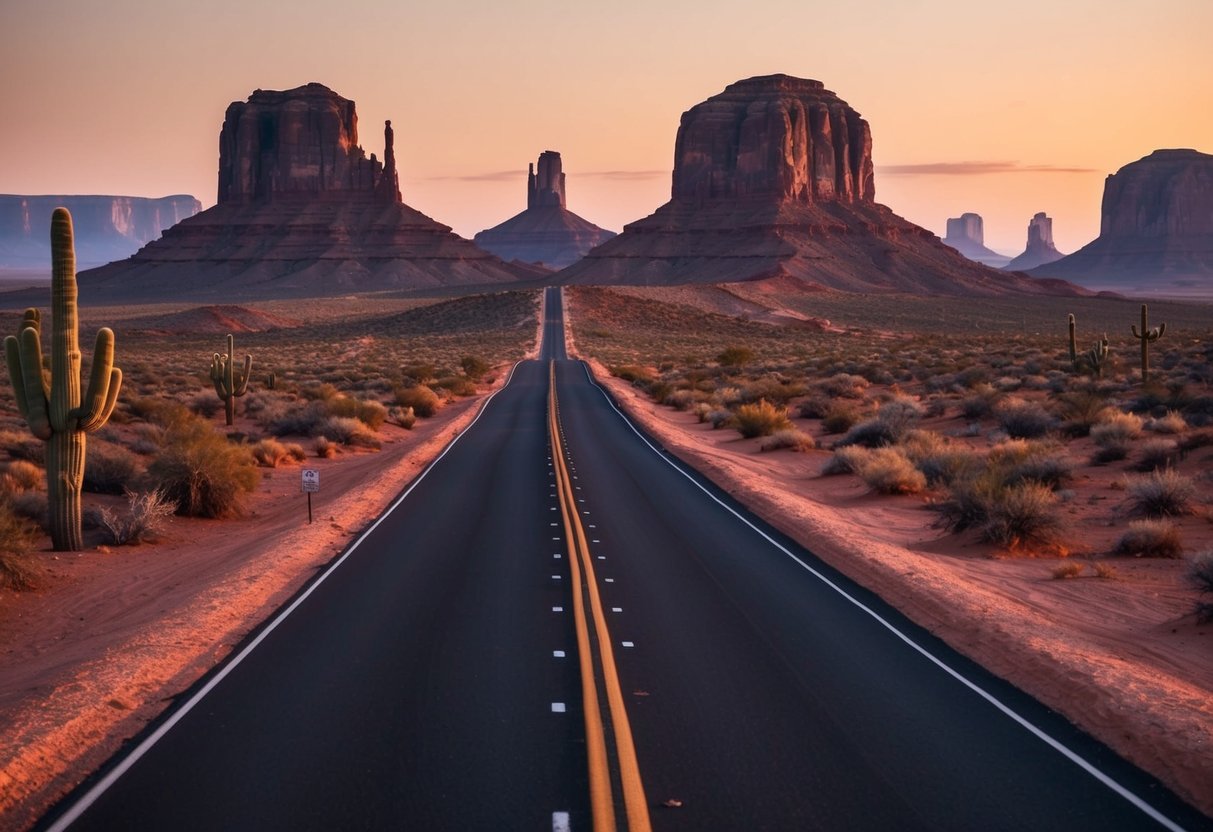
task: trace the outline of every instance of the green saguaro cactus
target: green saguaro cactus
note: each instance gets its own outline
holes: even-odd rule
[[[1141,341],[1141,361],[1142,381],[1143,385],[1148,382],[1149,370],[1149,343],[1160,339],[1165,332],[1166,324],[1162,323],[1158,327],[1148,328],[1148,321],[1147,304],[1141,304],[1141,329],[1139,333],[1136,325],[1130,325],[1133,336]]]
[[[1079,356],[1077,351],[1076,330],[1076,322],[1074,314],[1068,314],[1068,320],[1069,340],[1068,342],[1069,356],[1073,369],[1078,370]]]
[[[1109,353],[1109,343],[1106,332],[1103,338],[1095,343],[1095,345],[1083,356],[1090,366],[1095,376],[1101,380],[1103,377],[1103,373]]]
[[[227,355],[213,354],[210,376],[218,396],[225,406],[226,424],[230,427],[233,423],[235,399],[245,395],[251,371],[251,355],[246,354],[242,372],[236,372],[234,365],[234,336],[230,334],[227,337]]]
[[[98,330],[87,391],[81,400],[81,357],[78,340],[77,291],[72,220],[66,208],[56,208],[51,220],[52,286],[51,374],[45,377],[41,348],[41,316],[37,309],[26,310],[18,335],[5,338],[6,359],[18,407],[34,435],[48,443],[46,456],[51,535],[55,551],[73,551],[83,548],[80,497],[85,466],[86,434],[105,425],[115,406],[122,381],[122,371],[114,366],[114,334],[108,327]]]

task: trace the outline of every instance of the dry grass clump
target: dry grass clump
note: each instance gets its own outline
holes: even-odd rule
[[[39,533],[38,528],[28,519],[17,513],[8,499],[0,496],[0,587],[20,591],[35,589],[39,583],[40,573],[34,562],[27,554],[33,547]]]
[[[164,446],[149,466],[148,475],[155,488],[176,505],[178,515],[219,518],[237,515],[242,511],[243,496],[255,488],[259,478],[255,470],[255,461],[247,448],[233,444],[206,422],[192,416],[188,420],[166,430]]]
[[[973,388],[972,393],[961,400],[960,406],[961,412],[966,419],[980,419],[991,415],[994,411],[995,407],[1002,398],[1002,394],[989,384],[980,384]]]
[[[766,400],[761,400],[752,404],[744,404],[737,408],[735,415],[737,431],[745,438],[752,438],[762,436],[769,436],[777,431],[792,428],[786,408],[777,407]]]
[[[1009,398],[1000,402],[995,409],[995,415],[1001,427],[1011,438],[1028,439],[1043,437],[1057,426],[1057,419],[1039,404],[1016,398]]]
[[[1126,489],[1134,510],[1153,517],[1183,515],[1191,512],[1197,491],[1195,481],[1170,469],[1153,472],[1143,476],[1126,479]]]
[[[1204,600],[1204,595],[1213,595],[1213,548],[1198,553],[1193,556],[1187,575],[1188,582],[1197,590],[1201,597],[1196,603],[1195,610],[1198,620],[1204,623],[1213,622],[1213,602]]]
[[[1052,578],[1056,580],[1065,579],[1076,578],[1081,576],[1085,568],[1083,564],[1075,561],[1068,561],[1054,568],[1052,572]]]
[[[1062,430],[1067,436],[1080,437],[1089,435],[1092,428],[1111,413],[1106,395],[1096,390],[1077,390],[1063,393],[1057,396],[1056,407],[1058,414],[1063,421]]]
[[[1174,439],[1158,437],[1143,442],[1139,451],[1139,455],[1135,466],[1138,471],[1147,472],[1167,468],[1173,465],[1179,459],[1179,443]]]
[[[833,454],[821,471],[823,476],[857,473],[864,462],[872,451],[860,446],[844,446],[835,448]]]
[[[1139,437],[1144,426],[1141,418],[1135,414],[1116,411],[1110,411],[1095,425],[1090,430],[1090,436],[1095,443],[1102,447],[1121,445]]]
[[[337,446],[326,437],[322,436],[316,438],[314,446],[317,457],[327,459],[334,458],[338,452]]]
[[[380,440],[365,423],[356,418],[336,416],[330,416],[318,425],[314,432],[318,435],[339,443],[350,446],[377,449],[381,447]]]
[[[862,417],[862,413],[858,405],[847,402],[835,402],[830,404],[826,413],[822,420],[822,427],[825,432],[830,434],[845,433],[858,424]]]
[[[4,468],[0,477],[3,481],[3,486],[0,490],[9,493],[37,490],[43,487],[46,481],[44,470],[30,461],[21,459],[9,462]]]
[[[127,492],[129,507],[125,516],[119,516],[107,508],[100,508],[100,520],[109,537],[109,543],[116,545],[136,545],[153,540],[170,516],[176,512],[178,506],[159,489],[140,493]]]
[[[1138,557],[1167,558],[1175,559],[1182,556],[1182,542],[1179,529],[1171,520],[1136,520],[1129,524],[1129,529],[1122,534],[1114,548],[1115,554]]]
[[[412,430],[415,424],[417,416],[411,407],[393,407],[388,409],[388,420],[402,428],[408,430]]]
[[[869,448],[885,447],[899,443],[911,428],[921,418],[923,411],[921,405],[909,398],[897,397],[881,405],[878,409],[875,417],[855,424],[837,444],[838,446],[859,445]]]
[[[816,443],[812,436],[796,428],[787,428],[789,429],[777,430],[761,442],[760,451],[771,451],[785,449],[801,452],[812,450],[816,448]]]
[[[871,488],[879,494],[915,494],[921,492],[927,485],[926,477],[898,448],[885,448],[873,449],[860,460],[857,472],[860,478]]]
[[[374,431],[378,431],[387,419],[387,408],[378,401],[368,400],[361,400],[345,396],[333,397],[327,401],[327,408],[329,415],[338,417],[355,418],[362,422]]]
[[[289,453],[286,445],[272,438],[265,438],[252,445],[250,450],[257,464],[264,467],[275,468],[289,458]]]
[[[860,376],[847,373],[836,373],[818,384],[819,389],[831,398],[862,398],[870,383],[867,379]]]
[[[1028,482],[1020,485],[1003,488],[992,493],[992,498],[986,507],[986,517],[981,526],[981,535],[984,540],[1012,548],[1034,545],[1051,545],[1057,542],[1062,528],[1062,521],[1057,509],[1057,498],[1051,489],[1041,484]]]
[[[1173,435],[1182,433],[1188,429],[1187,422],[1182,414],[1174,410],[1169,410],[1161,417],[1149,419],[1145,424],[1145,429],[1156,433]]]
[[[140,466],[137,455],[118,445],[102,441],[88,442],[83,483],[83,490],[87,492],[109,494],[121,494],[131,487],[139,473]]]
[[[441,400],[431,388],[423,384],[418,384],[411,387],[404,387],[398,388],[393,392],[397,406],[411,408],[417,417],[426,418],[432,417],[442,406]]]

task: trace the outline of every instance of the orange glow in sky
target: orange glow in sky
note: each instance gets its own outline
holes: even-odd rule
[[[0,9],[0,71],[4,80],[6,115],[0,137],[0,193],[194,194],[208,207],[215,201],[219,131],[226,106],[258,89],[283,89],[317,80],[357,103],[362,147],[382,155],[382,121],[392,118],[404,201],[468,237],[523,210],[526,166],[545,148],[562,152],[571,210],[611,230],[646,215],[668,198],[675,132],[682,112],[740,78],[779,72],[822,80],[872,124],[878,201],[942,236],[947,218],[972,210],[984,216],[987,246],[1011,254],[1022,252],[1029,218],[1039,210],[1051,215],[1058,248],[1071,252],[1097,235],[1104,176],[1160,147],[1190,147],[1213,153],[1213,3],[1208,0],[1020,0],[996,5],[970,0],[853,0],[831,3],[784,0],[669,2],[626,0],[601,4],[452,0],[436,3],[222,0],[5,1]]]

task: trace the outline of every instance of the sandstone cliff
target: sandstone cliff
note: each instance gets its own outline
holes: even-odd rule
[[[526,210],[498,225],[478,233],[473,239],[478,246],[507,261],[516,261],[554,268],[562,268],[576,262],[594,247],[615,236],[613,232],[601,228],[567,209],[566,178],[559,153],[548,150],[539,155],[538,166],[531,164],[528,177]]]
[[[1037,212],[1029,222],[1025,251],[1007,264],[1005,268],[1011,271],[1025,271],[1041,265],[1053,262],[1063,257],[1062,253],[1057,250],[1053,242],[1052,221],[1044,212]]]
[[[1012,259],[984,246],[984,223],[981,215],[967,211],[958,218],[947,219],[946,234],[942,242],[956,250],[969,259],[994,268],[1002,268]]]
[[[1033,270],[1033,274],[1061,277],[1087,286],[1129,293],[1213,297],[1213,156],[1190,149],[1168,149],[1156,151],[1106,177],[1099,237],[1073,254]]]
[[[93,266],[128,257],[145,244],[159,237],[164,230],[199,212],[202,204],[193,196],[177,195],[159,198],[67,195],[44,196],[0,195],[0,268],[50,272],[49,218],[56,207],[66,207],[72,212],[78,265]]]
[[[218,205],[180,224],[127,260],[81,274],[81,285],[93,300],[174,298],[222,299],[291,296],[318,296],[390,289],[409,291],[508,284],[540,275],[543,271],[504,262],[402,202],[391,121],[385,123],[383,162],[360,148],[355,104],[316,82],[288,91],[255,91],[246,102],[235,102],[227,109],[219,140]]]
[[[1078,287],[1003,274],[966,259],[928,231],[910,223],[875,201],[871,132],[865,119],[820,82],[775,74],[737,82],[683,114],[676,141],[671,200],[650,216],[626,226],[623,232],[557,275],[557,280],[570,283],[660,285],[774,279],[792,281],[804,290],[971,295],[1079,292]]]

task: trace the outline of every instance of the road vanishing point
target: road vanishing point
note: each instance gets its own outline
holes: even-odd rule
[[[664,450],[623,415],[582,363],[566,358],[561,292],[546,291],[540,359],[521,361],[473,422],[349,548],[138,737],[44,817],[38,828],[54,830],[616,830],[1107,830],[1208,829],[1213,823],[1152,778],[1030,697],[965,658],[753,515]]]

